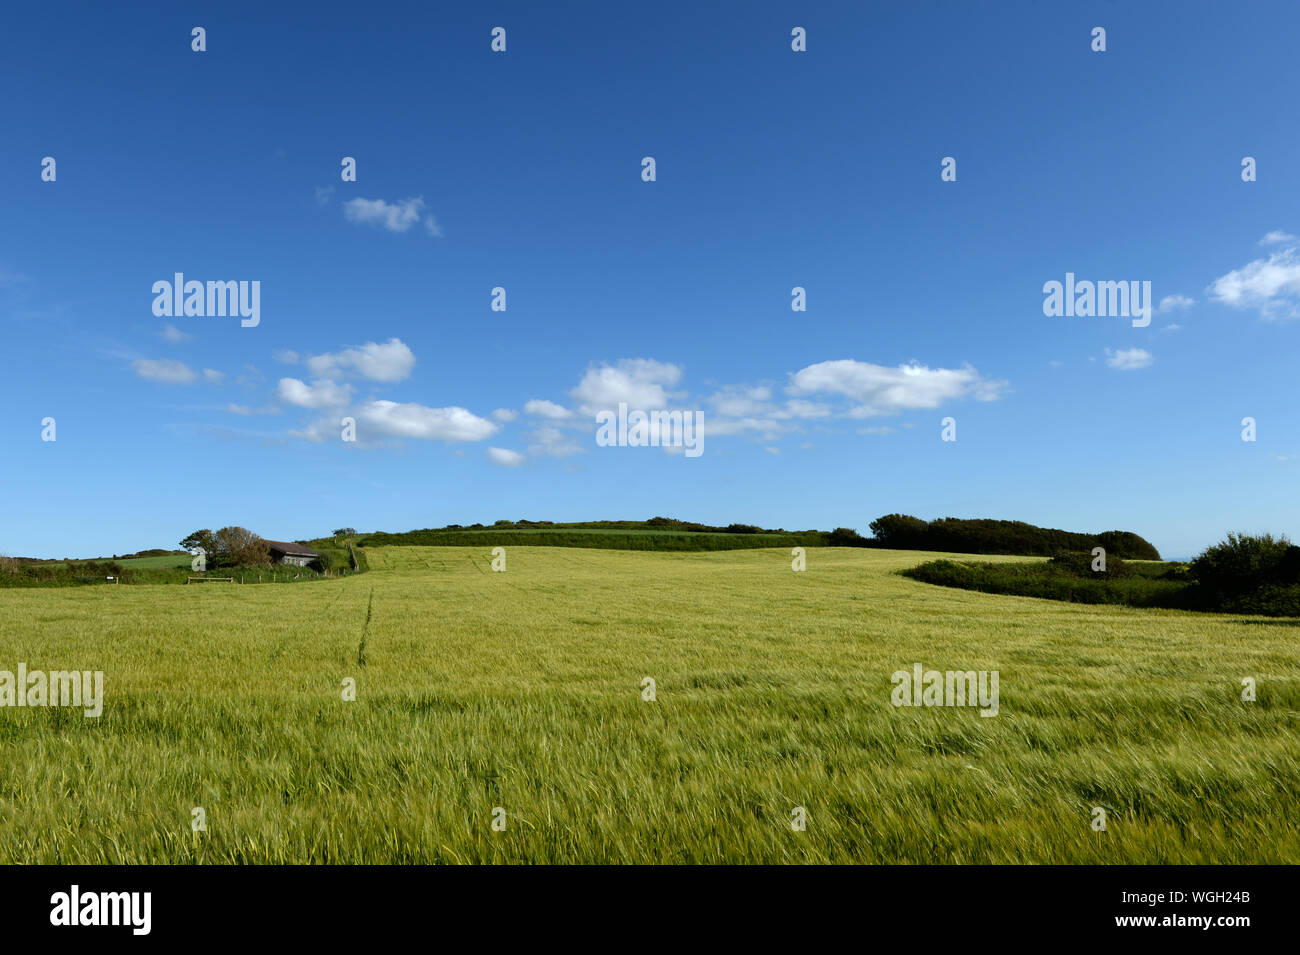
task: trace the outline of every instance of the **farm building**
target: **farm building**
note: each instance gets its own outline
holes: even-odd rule
[[[319,558],[320,554],[312,549],[299,544],[286,542],[267,540],[272,564],[286,564],[296,566],[306,566]]]

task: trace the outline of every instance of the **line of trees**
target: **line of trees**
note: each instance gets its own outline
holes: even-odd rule
[[[913,516],[894,513],[877,518],[870,525],[876,544],[885,548],[959,553],[1049,556],[1065,551],[1088,551],[1097,546],[1103,547],[1109,556],[1141,560],[1160,560],[1159,551],[1149,542],[1133,532],[1113,530],[1093,535],[1040,527],[1020,521],[944,518],[928,522]]]
[[[751,524],[733,523],[725,526],[704,524],[657,516],[643,521],[624,521],[602,520],[579,522],[561,522],[499,519],[488,525],[476,523],[470,525],[450,524],[440,528],[430,528],[425,530],[433,531],[537,529],[576,530],[639,530],[650,529],[700,533],[760,534],[789,533],[784,528],[770,529]],[[816,533],[812,530],[797,533]]]

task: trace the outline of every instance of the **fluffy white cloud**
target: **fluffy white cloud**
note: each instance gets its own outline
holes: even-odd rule
[[[1279,244],[1293,244],[1297,242],[1297,237],[1291,234],[1278,230],[1273,230],[1268,233],[1257,243],[1261,246]]]
[[[1139,348],[1113,350],[1106,348],[1107,357],[1106,362],[1109,367],[1120,371],[1136,370],[1148,367],[1153,363],[1153,356],[1146,350]]]
[[[983,401],[996,400],[1008,383],[982,378],[976,369],[967,365],[959,369],[934,369],[915,363],[892,368],[854,360],[845,359],[822,362],[808,366],[793,374],[787,390],[793,394],[822,394],[840,395],[858,403],[849,413],[852,418],[896,413],[907,410],[937,408],[945,402],[971,396]]]
[[[336,377],[350,371],[370,380],[382,382],[399,382],[409,377],[415,365],[416,359],[410,348],[397,338],[391,338],[385,343],[368,342],[364,345],[348,348],[336,353],[329,353],[307,357],[305,364],[311,373],[318,378]]]
[[[140,359],[132,362],[131,367],[140,378],[161,383],[174,384],[190,384],[198,380],[198,374],[192,369],[180,361],[169,359],[154,360],[148,359]]]
[[[278,385],[278,398],[290,404],[305,408],[318,408],[341,407],[351,401],[352,391],[350,386],[341,386],[330,380],[316,380],[310,386],[297,378],[281,378]]]
[[[536,428],[528,435],[531,442],[528,451],[535,456],[565,457],[580,453],[582,449],[572,434],[558,427],[548,425]]]
[[[673,395],[665,390],[677,384],[681,377],[681,369],[677,366],[648,359],[623,359],[614,365],[604,364],[589,368],[578,385],[571,392],[582,414],[593,417],[600,410],[616,410],[620,402],[626,403],[630,408],[648,411],[667,408]]]
[[[486,453],[489,460],[494,464],[504,467],[517,467],[525,461],[525,456],[512,450],[490,447]]]
[[[710,437],[726,435],[751,434],[764,441],[774,441],[792,428],[788,421],[778,420],[774,417],[756,417],[728,418],[717,416],[705,416],[700,432]]]
[[[706,416],[702,430],[710,436],[748,433],[764,441],[771,441],[791,431],[801,430],[793,421],[833,417],[834,411],[828,403],[795,398],[787,400],[783,405],[774,401],[771,387],[767,385],[746,386],[731,385],[721,388],[707,399],[713,413]]]
[[[386,400],[371,400],[362,404],[356,411],[359,433],[364,422],[367,431],[389,436],[449,441],[476,441],[486,439],[498,430],[497,425],[460,407],[433,408],[414,403],[398,403]]]
[[[573,412],[562,406],[549,400],[531,399],[524,406],[525,413],[534,416],[559,420],[573,418]]]
[[[798,399],[790,399],[786,404],[784,411],[776,413],[778,417],[789,417],[805,419],[829,417],[832,413],[830,406],[821,402],[814,402]]]
[[[1189,297],[1180,295],[1170,295],[1161,299],[1156,309],[1156,313],[1166,313],[1178,310],[1184,310],[1195,304],[1195,300]]]
[[[344,216],[349,222],[368,225],[396,233],[405,233],[423,219],[426,230],[432,237],[441,235],[441,229],[431,215],[423,215],[426,205],[422,197],[413,197],[389,203],[381,199],[356,198],[343,203]]]
[[[833,420],[855,419],[935,407],[951,399],[997,400],[1008,383],[984,378],[974,368],[932,369],[917,362],[892,368],[851,360],[837,360],[810,365],[791,375],[786,394],[778,397],[769,383],[724,386],[698,404],[710,409],[697,426],[707,436],[746,435],[761,445],[775,446],[786,437]],[[360,442],[373,445],[377,438],[415,438],[453,442],[483,441],[500,430],[503,423],[519,420],[521,412],[501,406],[482,418],[461,407],[433,408],[371,397],[357,406],[354,387],[339,383],[343,375],[354,374],[378,381],[396,381],[410,376],[415,356],[396,338],[382,345],[374,343],[302,359],[314,376],[309,385],[294,377],[279,380],[279,403],[326,411],[317,424],[290,433],[313,440],[336,439],[338,413],[356,417]],[[684,377],[680,366],[643,357],[590,365],[570,392],[571,404],[533,397],[522,406],[528,418],[521,450],[485,448],[486,459],[499,466],[516,467],[529,459],[564,458],[582,453],[590,442],[596,411],[614,411],[621,402],[634,411],[687,410],[684,391],[676,390]],[[860,433],[889,433],[891,429],[866,429]],[[247,414],[253,409],[231,406],[235,413]]]
[[[708,399],[713,408],[714,412],[725,417],[739,418],[770,413],[772,393],[771,388],[764,385],[758,386],[729,386],[721,389]]]
[[[1237,308],[1257,308],[1263,318],[1271,320],[1300,318],[1300,256],[1295,245],[1289,245],[1263,259],[1257,259],[1216,279],[1207,291],[1215,301]],[[1283,233],[1270,233],[1265,239],[1276,236],[1276,241],[1268,244],[1286,241]]]

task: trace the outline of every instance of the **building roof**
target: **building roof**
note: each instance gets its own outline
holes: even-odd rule
[[[266,541],[270,550],[282,553],[288,555],[319,557],[319,553],[312,549],[296,543],[276,541],[267,539]]]

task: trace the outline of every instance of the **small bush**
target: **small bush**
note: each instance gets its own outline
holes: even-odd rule
[[[855,529],[839,527],[830,532],[827,539],[828,546],[837,547],[862,547],[870,545],[868,540],[860,536]]]
[[[1192,562],[1191,573],[1199,585],[1218,599],[1241,597],[1266,585],[1286,586],[1300,582],[1300,549],[1293,546],[1285,537],[1275,538],[1269,533],[1255,536],[1229,533],[1225,540],[1208,548]]]
[[[1097,559],[1089,552],[1061,552],[1051,558],[1049,564],[1068,571],[1082,578],[1112,579],[1131,577],[1136,574],[1132,566],[1119,557],[1107,554],[1105,560],[1105,570],[1093,570],[1093,564]]]
[[[1118,604],[1139,607],[1186,607],[1187,583],[1135,573],[1128,567],[1115,576],[1074,569],[1077,555],[1069,555],[1069,560],[1028,563],[974,563],[945,560],[931,561],[902,572],[903,576],[929,583],[988,593],[1024,596],[1088,604]]]

